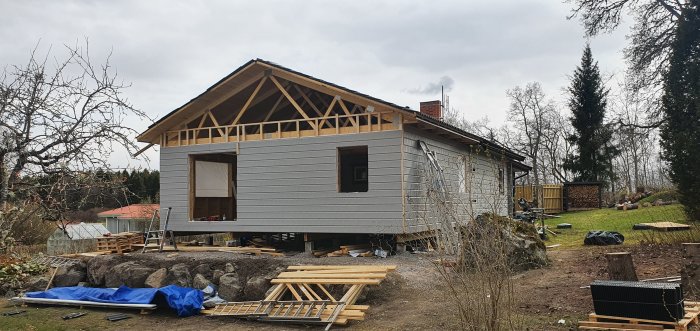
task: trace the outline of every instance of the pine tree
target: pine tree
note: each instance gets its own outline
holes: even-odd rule
[[[575,131],[566,138],[571,144],[577,147],[577,151],[568,157],[564,163],[564,168],[572,172],[575,177],[575,181],[601,181],[606,182],[613,179],[612,164],[613,157],[618,153],[617,149],[609,144],[613,133],[610,127],[604,123],[607,104],[608,91],[603,84],[597,63],[593,59],[592,53],[589,45],[585,46],[580,66],[577,67],[572,78],[571,85],[568,89],[570,96],[568,105],[572,113],[570,120]]]
[[[670,166],[670,178],[676,184],[680,197],[680,201],[684,206],[689,217],[694,220],[700,220],[700,0],[691,0],[687,8],[683,10],[672,47],[669,70],[665,78],[664,87],[664,94],[662,98],[662,108],[665,121],[661,128],[661,145],[663,149],[662,155]]]

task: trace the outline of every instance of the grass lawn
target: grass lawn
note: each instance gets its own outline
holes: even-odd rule
[[[549,239],[544,243],[548,245],[559,244],[563,247],[574,247],[583,246],[583,241],[587,232],[591,230],[598,230],[615,231],[624,235],[625,239],[624,244],[638,244],[645,236],[656,235],[659,231],[649,230],[632,230],[632,225],[639,223],[665,221],[681,223],[688,223],[680,204],[642,208],[634,210],[623,211],[614,209],[600,209],[588,211],[571,212],[559,214],[560,218],[547,219],[545,223],[549,229],[560,233],[556,236],[549,234]],[[572,223],[572,229],[556,229],[556,225],[560,223]],[[677,231],[681,233],[690,231]]]

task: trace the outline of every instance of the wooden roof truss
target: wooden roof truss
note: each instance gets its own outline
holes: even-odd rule
[[[267,69],[246,86],[236,89],[236,93],[226,95],[211,103],[209,107],[189,117],[177,127],[161,134],[159,143],[166,147],[219,143],[306,137],[394,130],[400,130],[404,121],[404,115],[388,107],[380,107],[369,103],[348,93],[340,93],[324,86],[284,72]]]

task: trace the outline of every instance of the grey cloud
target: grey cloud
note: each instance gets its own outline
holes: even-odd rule
[[[445,92],[449,92],[453,89],[454,81],[450,76],[442,76],[437,82],[433,82],[423,87],[419,88],[408,89],[407,92],[411,94],[418,94],[433,95],[439,93],[444,89]]]
[[[182,0],[66,1],[0,1],[0,8],[11,14],[0,22],[0,66],[25,63],[29,53],[38,41],[59,51],[62,44],[72,44],[87,37],[95,61],[100,61],[113,49],[112,64],[120,79],[133,84],[126,96],[135,106],[146,111],[153,117],[159,117],[180,106],[250,59],[259,57],[398,104],[414,107],[427,95],[439,93],[441,84],[450,92],[451,105],[478,118],[488,114],[495,124],[504,119],[507,106],[504,90],[534,80],[539,81],[553,93],[566,83],[566,77],[579,62],[584,39],[580,22],[565,19],[571,8],[569,4],[548,0],[506,0],[493,2],[454,0],[431,2],[413,0],[397,1],[372,1],[370,10],[367,1],[340,0],[331,2],[320,0],[296,1],[275,0],[255,1],[231,0],[187,1]],[[625,69],[620,50],[625,45],[624,28],[615,33],[592,39],[594,54],[605,72]],[[134,120],[133,127],[138,131],[145,129],[149,123]],[[154,157],[149,166],[158,168],[158,158]]]

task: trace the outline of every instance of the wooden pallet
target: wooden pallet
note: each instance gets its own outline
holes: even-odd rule
[[[210,310],[206,310],[202,313],[212,316],[229,316],[273,322],[301,323],[306,324],[327,324],[327,329],[332,325],[344,325],[350,320],[363,320],[369,306],[363,305],[355,305],[356,300],[367,285],[378,285],[386,276],[388,272],[395,270],[396,266],[381,265],[347,266],[330,266],[317,265],[313,266],[289,266],[287,271],[280,273],[277,278],[271,280],[273,287],[266,298],[260,301],[236,302],[220,304]],[[329,285],[349,285],[348,289],[341,297],[336,299],[325,286]],[[281,300],[286,293],[290,293],[294,300],[290,301]]]
[[[139,241],[138,237],[142,237],[134,233],[119,233],[117,234],[113,234],[109,236],[97,238],[97,251],[109,251],[115,253],[121,254],[133,250],[132,245],[137,245],[134,243]]]
[[[694,325],[698,325],[700,312],[700,302],[693,302],[687,301],[685,304],[685,313],[684,318],[676,322],[663,321],[623,317],[600,315],[593,313],[589,314],[589,321],[579,321],[578,330],[611,330],[622,331],[645,330],[663,330],[688,331],[688,327]]]
[[[689,230],[690,226],[686,224],[677,223],[673,222],[654,222],[652,223],[642,223],[640,224],[648,226],[651,228],[658,231],[668,231],[685,230]]]

